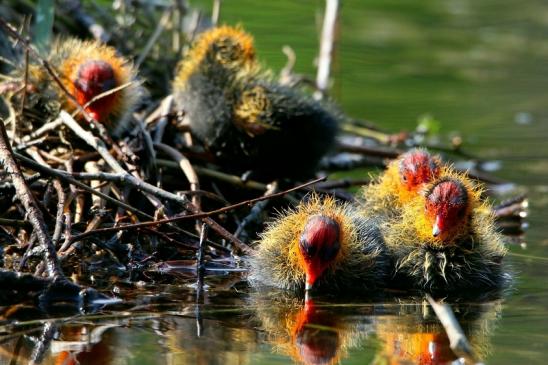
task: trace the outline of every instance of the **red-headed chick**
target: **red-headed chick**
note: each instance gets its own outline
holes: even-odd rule
[[[337,203],[333,198],[313,195],[307,201],[301,202],[297,208],[281,214],[262,234],[255,253],[250,260],[250,282],[255,286],[267,285],[298,292],[315,290],[324,293],[336,292],[347,289],[357,292],[365,293],[384,284],[387,265],[382,238],[374,220],[362,216],[350,205]]]
[[[506,251],[501,235],[495,230],[494,219],[490,206],[486,202],[481,200],[481,189],[465,175],[447,170],[444,177],[428,184],[422,193],[405,205],[400,219],[382,225],[381,229],[383,233],[388,251],[394,263],[393,284],[400,287],[424,289],[435,292],[454,292],[468,290],[499,289],[509,282],[509,274],[505,273],[502,261]]]
[[[381,215],[388,219],[401,214],[402,208],[405,204],[417,196],[425,185],[439,177],[444,171],[439,157],[430,155],[425,149],[412,149],[390,163],[387,169],[374,183],[363,187],[360,193],[360,197],[363,209],[368,214],[376,214]]]
[[[95,41],[83,41],[73,38],[57,40],[53,45],[48,60],[58,73],[61,82],[66,89],[93,119],[105,125],[114,135],[123,131],[127,125],[130,114],[134,109],[143,91],[136,79],[136,71],[130,62],[125,58],[117,54],[114,48]],[[69,112],[74,112],[77,108],[62,89],[41,66],[32,65],[30,69],[30,80],[44,96],[57,101],[61,107]],[[77,119],[82,120],[81,114]]]

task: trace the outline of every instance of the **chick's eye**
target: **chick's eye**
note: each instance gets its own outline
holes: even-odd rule
[[[320,252],[321,258],[325,261],[329,261],[333,260],[336,256],[340,248],[340,244],[339,241],[335,241],[332,245],[324,246],[324,247]]]
[[[309,243],[306,239],[302,238],[299,242],[301,252],[305,257],[306,258],[311,258],[315,255],[316,251],[316,247],[313,245],[309,244]]]

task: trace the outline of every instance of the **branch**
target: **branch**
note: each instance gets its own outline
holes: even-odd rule
[[[328,87],[329,77],[335,38],[335,31],[339,4],[339,0],[326,0],[326,5],[321,37],[320,52],[318,64],[318,69],[316,81],[316,85],[318,90],[313,96],[317,99],[322,99],[326,92]]]
[[[48,233],[44,218],[36,200],[26,183],[23,175],[19,166],[15,161],[6,131],[4,122],[0,119],[0,160],[6,172],[11,176],[16,192],[18,198],[24,206],[26,213],[44,253],[44,259],[47,270],[48,276],[53,279],[65,279],[61,269],[55,248]]]
[[[64,123],[75,133],[98,152],[112,169],[119,174],[120,182],[126,184],[162,199],[173,201],[183,206],[184,209],[189,211],[195,215],[200,215],[200,210],[185,197],[174,194],[150,184],[128,173],[117,161],[110,153],[102,141],[94,136],[92,133],[85,131],[66,111],[61,111],[60,116]],[[251,249],[244,243],[206,215],[202,217],[205,223],[240,250],[249,252]]]
[[[95,234],[117,232],[123,230],[138,229],[148,227],[156,226],[168,223],[176,222],[189,219],[195,219],[202,218],[230,211],[244,206],[248,206],[260,201],[279,197],[296,190],[298,190],[325,180],[326,178],[322,177],[281,192],[249,200],[244,201],[228,206],[211,211],[165,219],[155,221],[124,225],[113,227],[98,229],[73,236],[71,242],[74,242]]]
[[[464,358],[468,362],[472,364],[477,364],[476,356],[454,314],[449,305],[435,301],[431,296],[427,294],[426,297],[445,330],[450,342],[450,348],[454,351],[456,355]]]

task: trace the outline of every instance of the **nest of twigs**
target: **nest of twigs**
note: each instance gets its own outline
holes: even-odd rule
[[[124,53],[132,56],[140,68],[150,93],[133,116],[133,129],[122,138],[113,140],[101,125],[86,117],[81,107],[79,111],[89,121],[81,123],[53,102],[43,111],[36,108],[31,93],[20,105],[5,97],[2,110],[5,119],[0,125],[0,157],[3,168],[0,172],[0,233],[3,251],[0,275],[2,290],[19,295],[5,297],[16,302],[37,293],[43,300],[45,287],[57,292],[48,299],[82,300],[81,287],[103,290],[121,282],[131,286],[174,282],[202,284],[204,275],[222,275],[246,272],[240,258],[251,251],[258,233],[276,210],[298,202],[312,190],[325,194],[335,194],[339,199],[352,200],[352,187],[367,183],[370,178],[324,180],[321,176],[358,167],[381,167],[407,147],[427,142],[423,132],[388,134],[372,127],[370,123],[347,120],[336,151],[325,157],[316,178],[308,182],[283,180],[257,181],[222,171],[201,145],[188,143],[190,134],[181,117],[170,108],[165,67],[174,65],[181,51],[204,25],[200,21],[191,22],[193,11],[185,7],[141,4],[137,2],[127,3],[121,9],[85,9],[78,1],[65,1],[73,6],[71,18],[60,12],[54,30],[107,40]],[[46,72],[53,72],[27,39],[24,31],[12,31],[25,22],[20,13],[34,9],[22,5],[5,7],[8,20],[15,23],[15,28],[2,19],[3,40],[23,62],[15,66],[25,69],[30,59],[41,64]],[[0,87],[3,93],[27,93],[26,80],[8,79]],[[459,143],[432,146],[454,156],[466,157]],[[311,78],[292,74],[289,67],[281,74],[286,82],[294,84]],[[162,137],[166,128],[177,135],[167,144]],[[515,212],[507,204],[503,206],[505,216],[514,216]],[[476,175],[488,182],[499,183],[478,171]],[[94,18],[99,13],[105,17],[102,25],[95,23]],[[168,43],[172,52],[161,52]],[[46,120],[42,115],[55,115]]]

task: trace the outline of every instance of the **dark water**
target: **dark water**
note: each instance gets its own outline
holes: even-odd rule
[[[481,304],[461,303],[453,307],[465,331],[481,359],[488,364],[546,364],[548,336],[548,230],[546,224],[548,201],[548,105],[548,4],[542,1],[472,0],[438,1],[374,0],[368,1],[346,0],[342,9],[338,49],[334,65],[332,95],[350,115],[371,120],[388,131],[413,130],[421,115],[430,114],[439,122],[442,144],[458,133],[463,137],[465,150],[483,159],[496,162],[494,174],[517,184],[530,197],[529,226],[523,245],[513,245],[508,259],[519,274],[514,290],[502,299]],[[443,364],[455,360],[443,331],[427,304],[410,300],[391,300],[382,304],[356,301],[350,304],[319,301],[314,308],[303,308],[302,303],[276,295],[253,295],[233,287],[227,290],[216,289],[208,292],[203,305],[195,306],[191,289],[174,289],[173,294],[180,302],[160,305],[160,299],[151,296],[148,304],[127,312],[94,317],[67,317],[44,326],[42,321],[0,327],[0,363],[26,363],[36,349],[36,338],[55,333],[55,340],[45,353],[45,363],[156,364],[283,364],[293,362],[315,364]],[[255,35],[260,57],[277,71],[286,62],[280,47],[289,43],[297,53],[296,72],[313,73],[322,1],[271,1],[232,0],[223,2],[222,19],[231,24],[240,22]]]

